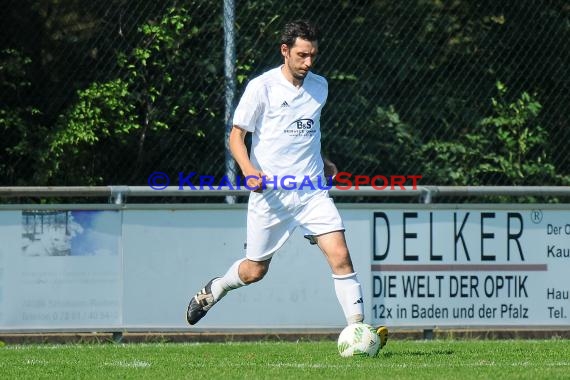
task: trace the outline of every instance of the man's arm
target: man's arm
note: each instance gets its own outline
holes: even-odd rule
[[[243,174],[247,178],[248,176],[247,184],[250,189],[254,189],[253,191],[261,191],[263,173],[253,165],[249,157],[245,143],[245,138],[247,131],[234,125],[229,136],[229,145],[232,156],[238,164]]]

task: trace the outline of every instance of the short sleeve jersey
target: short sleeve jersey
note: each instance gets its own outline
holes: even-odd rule
[[[234,113],[233,124],[252,133],[251,162],[269,177],[276,176],[280,178],[293,175],[298,182],[307,177],[312,180],[323,175],[323,161],[321,155],[321,145],[320,116],[328,94],[328,84],[325,78],[311,72],[307,74],[301,87],[297,88],[284,77],[280,66],[264,73],[250,81]]]

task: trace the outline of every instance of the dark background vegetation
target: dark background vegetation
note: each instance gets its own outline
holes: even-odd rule
[[[314,21],[322,31],[319,57],[314,71],[329,78],[330,91],[322,122],[324,151],[344,171],[359,174],[422,174],[422,185],[560,185],[569,183],[570,91],[569,59],[570,29],[570,4],[563,0],[478,0],[342,1],[286,2],[274,0],[236,1],[237,73],[238,97],[248,79],[280,63],[277,35],[285,22],[302,17]],[[6,0],[0,18],[0,186],[75,185],[146,185],[148,175],[157,170],[176,176],[181,171],[213,175],[221,179],[224,173],[224,42],[222,1],[164,1]]]

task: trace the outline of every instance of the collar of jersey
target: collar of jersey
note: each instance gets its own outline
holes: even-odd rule
[[[303,84],[297,88],[297,87],[287,80],[287,79],[284,75],[282,69],[284,65],[283,64],[278,67],[278,69],[280,78],[283,82],[287,83],[290,87],[299,92],[304,90],[306,78],[307,79],[311,73],[310,70],[307,74],[307,75],[303,81]]]

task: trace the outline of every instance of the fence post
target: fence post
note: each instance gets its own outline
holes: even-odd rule
[[[420,196],[420,203],[427,204],[431,204],[432,202],[432,191],[428,188],[424,189],[423,189],[422,193]],[[434,336],[434,332],[433,328],[427,328],[423,330],[423,338],[426,340],[433,340]]]
[[[224,0],[223,5],[224,47],[225,46],[224,56],[225,88],[225,138],[224,142],[225,146],[225,173],[230,182],[235,184],[236,176],[236,166],[229,148],[229,137],[232,127],[232,120],[231,120],[236,90],[235,65],[236,60],[235,43],[235,5],[234,0]],[[236,203],[236,196],[229,195],[225,197],[226,203],[231,204]]]

